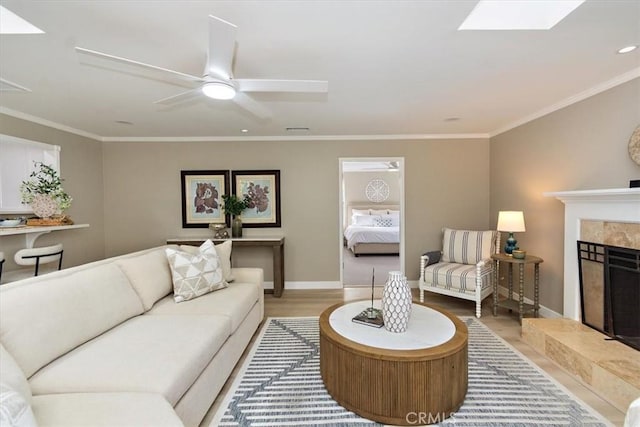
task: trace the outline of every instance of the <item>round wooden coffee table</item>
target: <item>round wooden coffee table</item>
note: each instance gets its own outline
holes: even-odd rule
[[[332,305],[322,313],[319,320],[320,336],[320,366],[322,379],[330,395],[342,406],[365,418],[386,424],[403,425],[413,425],[430,424],[444,420],[460,408],[467,391],[468,379],[467,327],[460,319],[444,310],[424,304],[413,303],[408,330],[403,333],[393,333],[383,329],[355,323],[350,319],[371,305],[370,300]],[[374,306],[381,307],[379,302]]]

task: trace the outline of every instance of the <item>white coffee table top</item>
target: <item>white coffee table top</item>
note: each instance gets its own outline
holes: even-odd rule
[[[353,322],[352,318],[370,306],[371,300],[348,303],[338,308],[330,314],[329,323],[332,329],[340,335],[359,344],[385,349],[398,350],[413,350],[429,348],[443,344],[451,339],[456,331],[454,323],[447,317],[436,310],[417,304],[413,304],[407,331],[400,333],[389,332],[384,327],[378,328]],[[374,300],[374,308],[381,308],[381,300]]]

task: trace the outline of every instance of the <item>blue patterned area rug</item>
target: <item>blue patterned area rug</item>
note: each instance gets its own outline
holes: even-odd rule
[[[376,426],[382,425],[360,417],[337,404],[326,391],[320,375],[318,318],[268,318],[250,352],[210,426],[249,426],[253,427],[300,426]],[[454,426],[611,426],[608,422],[485,326],[473,317],[462,317],[469,330],[469,379],[468,392],[461,408],[451,417],[437,425]]]

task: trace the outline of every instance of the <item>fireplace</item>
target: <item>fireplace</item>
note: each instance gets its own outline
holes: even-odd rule
[[[582,320],[584,324],[602,332],[640,351],[640,250],[620,247],[585,241],[577,241]]]

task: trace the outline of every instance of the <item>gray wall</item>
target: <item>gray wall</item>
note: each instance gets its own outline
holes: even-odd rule
[[[285,272],[287,281],[339,281],[339,157],[405,157],[406,226],[411,232],[406,235],[406,271],[409,279],[417,279],[420,254],[427,249],[440,247],[440,231],[443,226],[476,228],[486,228],[489,224],[489,153],[488,140],[428,140],[424,141],[350,141],[224,142],[104,143],[105,219],[105,247],[107,256],[161,244],[168,238],[212,234],[207,229],[181,229],[180,170],[230,169],[277,169],[281,171],[282,229],[244,229],[244,235],[285,234]],[[237,265],[255,265],[264,267],[267,279],[272,278],[269,253],[243,249],[237,251]]]
[[[640,123],[640,79],[636,79],[492,138],[490,143],[491,161],[491,224],[495,227],[499,210],[523,210],[525,215],[526,232],[515,234],[521,248],[544,259],[541,269],[541,303],[557,312],[562,313],[563,305],[563,266],[564,204],[554,198],[543,197],[542,192],[612,188],[628,188],[630,179],[640,179],[640,167],[631,160],[628,154],[628,141],[633,131]],[[529,282],[528,296],[533,295]]]

